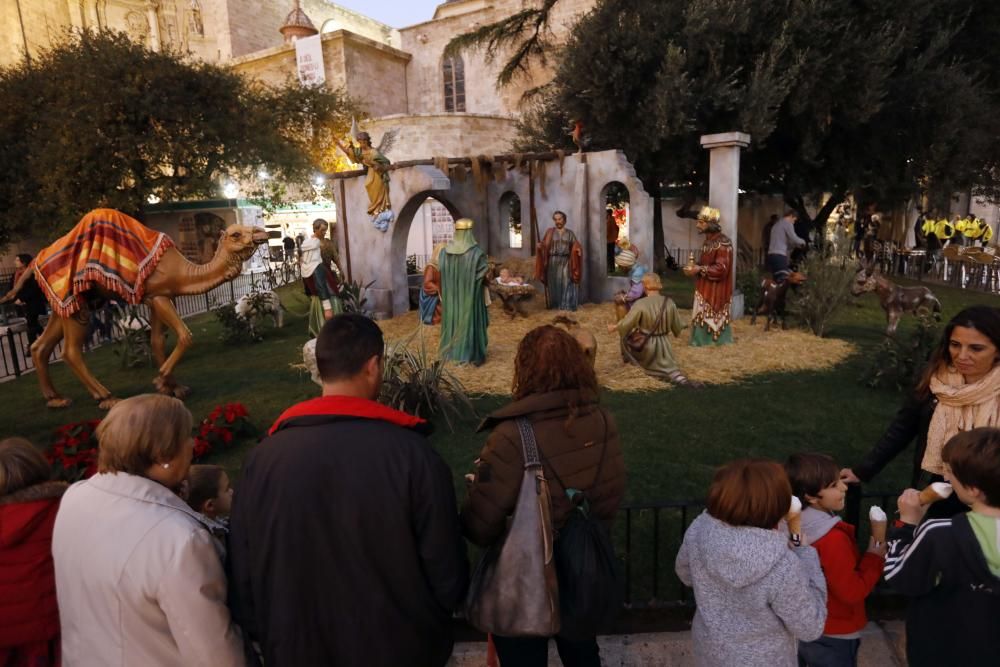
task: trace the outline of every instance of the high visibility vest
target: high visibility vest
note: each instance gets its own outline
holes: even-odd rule
[[[936,229],[937,221],[930,218],[925,218],[921,228],[922,234],[927,235],[936,234]]]
[[[946,219],[942,219],[937,222],[935,229],[935,235],[940,239],[944,240],[952,238],[955,232],[955,227]]]

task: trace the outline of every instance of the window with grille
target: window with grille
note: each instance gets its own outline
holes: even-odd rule
[[[444,95],[445,107],[445,112],[465,112],[466,108],[465,99],[464,72],[464,65],[461,57],[446,57],[443,62]]]

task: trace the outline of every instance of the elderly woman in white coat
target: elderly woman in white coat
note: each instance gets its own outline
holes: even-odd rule
[[[97,475],[73,485],[66,493],[55,522],[52,547],[62,631],[63,665],[144,666],[245,665],[242,638],[226,607],[227,582],[213,538],[196,515],[174,492],[186,477],[192,457],[191,415],[179,400],[162,395],[141,395],[118,402],[97,428],[100,445]]]

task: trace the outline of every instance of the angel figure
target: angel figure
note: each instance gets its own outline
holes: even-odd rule
[[[336,144],[352,161],[364,165],[367,171],[365,186],[369,199],[368,213],[371,217],[374,225],[379,231],[386,232],[394,217],[390,201],[389,188],[390,179],[388,169],[390,162],[384,155],[392,149],[397,132],[394,128],[383,135],[378,148],[373,147],[370,135],[366,132],[356,132],[356,123],[352,128],[351,136],[353,140],[348,148],[335,138]]]

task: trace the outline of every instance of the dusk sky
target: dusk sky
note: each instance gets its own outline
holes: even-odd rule
[[[335,4],[348,8],[396,28],[400,28],[423,22],[431,19],[437,6],[445,0],[335,0]]]

